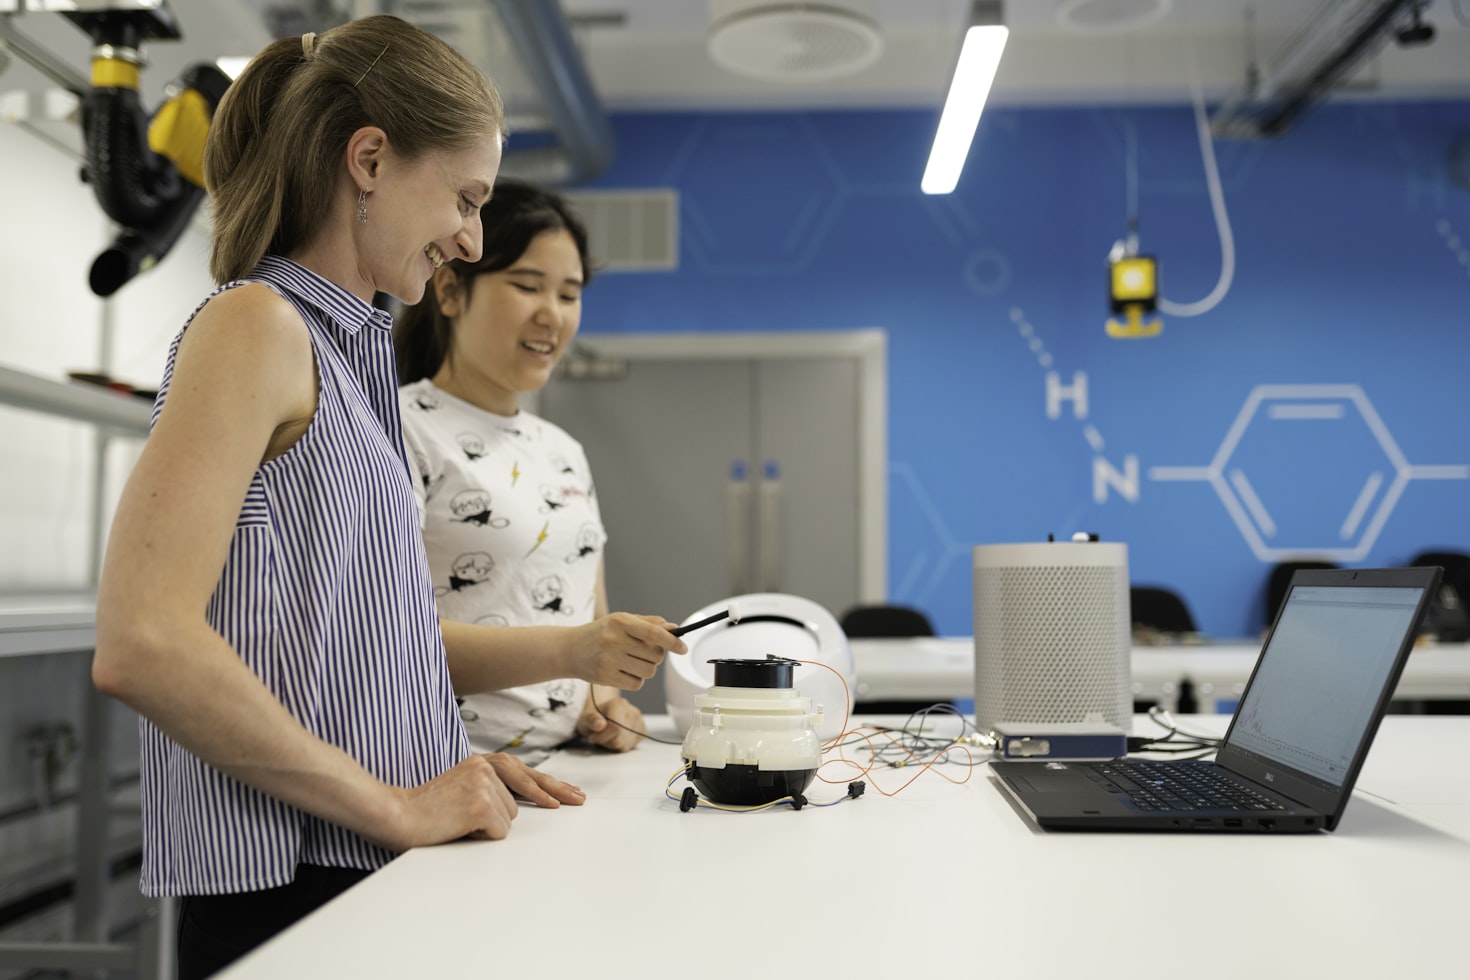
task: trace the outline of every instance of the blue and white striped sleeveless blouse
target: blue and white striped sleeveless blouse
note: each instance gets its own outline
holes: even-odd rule
[[[402,440],[389,315],[292,262],[269,255],[245,281],[266,283],[293,304],[308,326],[320,381],[316,414],[294,447],[258,469],[246,494],[222,574],[207,608],[207,618],[294,716],[314,735],[340,748],[387,784],[421,785],[470,754],[453,696]],[[291,881],[298,863],[375,870],[394,856],[339,826],[322,821],[222,774],[194,757],[144,719],[141,723],[144,857],[140,888],[149,896],[218,894],[278,887]],[[181,333],[171,347],[154,417],[155,421],[167,395]]]

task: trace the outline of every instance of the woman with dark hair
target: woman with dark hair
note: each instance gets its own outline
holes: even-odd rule
[[[406,443],[422,512],[424,537],[441,620],[560,630],[570,643],[580,632],[604,630],[610,618],[603,579],[604,530],[586,457],[580,444],[558,426],[520,409],[519,396],[542,388],[580,329],[583,292],[591,278],[585,227],[560,196],[524,183],[501,180],[480,212],[486,238],[480,260],[453,260],[437,271],[423,301],[400,318],[395,332]],[[476,751],[512,752],[536,765],[558,745],[578,736],[615,752],[632,748],[646,731],[642,715],[616,689],[571,678],[478,694],[461,700],[461,718]]]
[[[613,683],[650,676],[667,649],[685,649],[660,621],[628,617],[624,645],[582,646],[558,662],[539,664],[499,644],[501,630],[440,630],[404,457],[388,315],[371,304],[378,291],[416,303],[435,269],[452,259],[479,261],[483,244],[478,212],[498,176],[504,132],[502,101],[487,79],[444,42],[398,18],[381,14],[267,46],[230,87],[212,119],[202,162],[213,205],[211,270],[220,286],[193,314],[168,353],[151,431],[117,507],[98,591],[94,684],[141,714],[142,890],[150,896],[180,896],[178,972],[185,979],[215,972],[410,848],[466,837],[503,838],[517,810],[512,792],[545,807],[583,801],[580,790],[511,758],[471,754],[453,694],[570,674]]]

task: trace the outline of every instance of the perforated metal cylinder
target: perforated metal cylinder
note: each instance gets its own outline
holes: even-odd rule
[[[973,549],[976,726],[984,732],[999,724],[1046,724],[1100,722],[1128,730],[1132,713],[1130,655],[1131,641],[1126,544],[1097,542],[1052,542],[1031,544],[980,545]]]

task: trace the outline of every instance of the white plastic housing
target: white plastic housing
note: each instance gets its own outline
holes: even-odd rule
[[[685,759],[705,769],[721,769],[730,764],[754,766],[763,771],[815,770],[821,765],[821,740],[816,730],[823,718],[822,711],[813,712],[810,700],[791,688],[753,688],[716,686],[695,698],[696,715],[683,741],[682,754]]]

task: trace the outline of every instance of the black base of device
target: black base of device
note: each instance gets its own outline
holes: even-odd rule
[[[784,797],[800,795],[815,777],[816,769],[788,770],[761,770],[755,765],[731,764],[721,768],[711,768],[689,763],[688,776],[704,797],[713,802],[740,806],[765,804]]]

